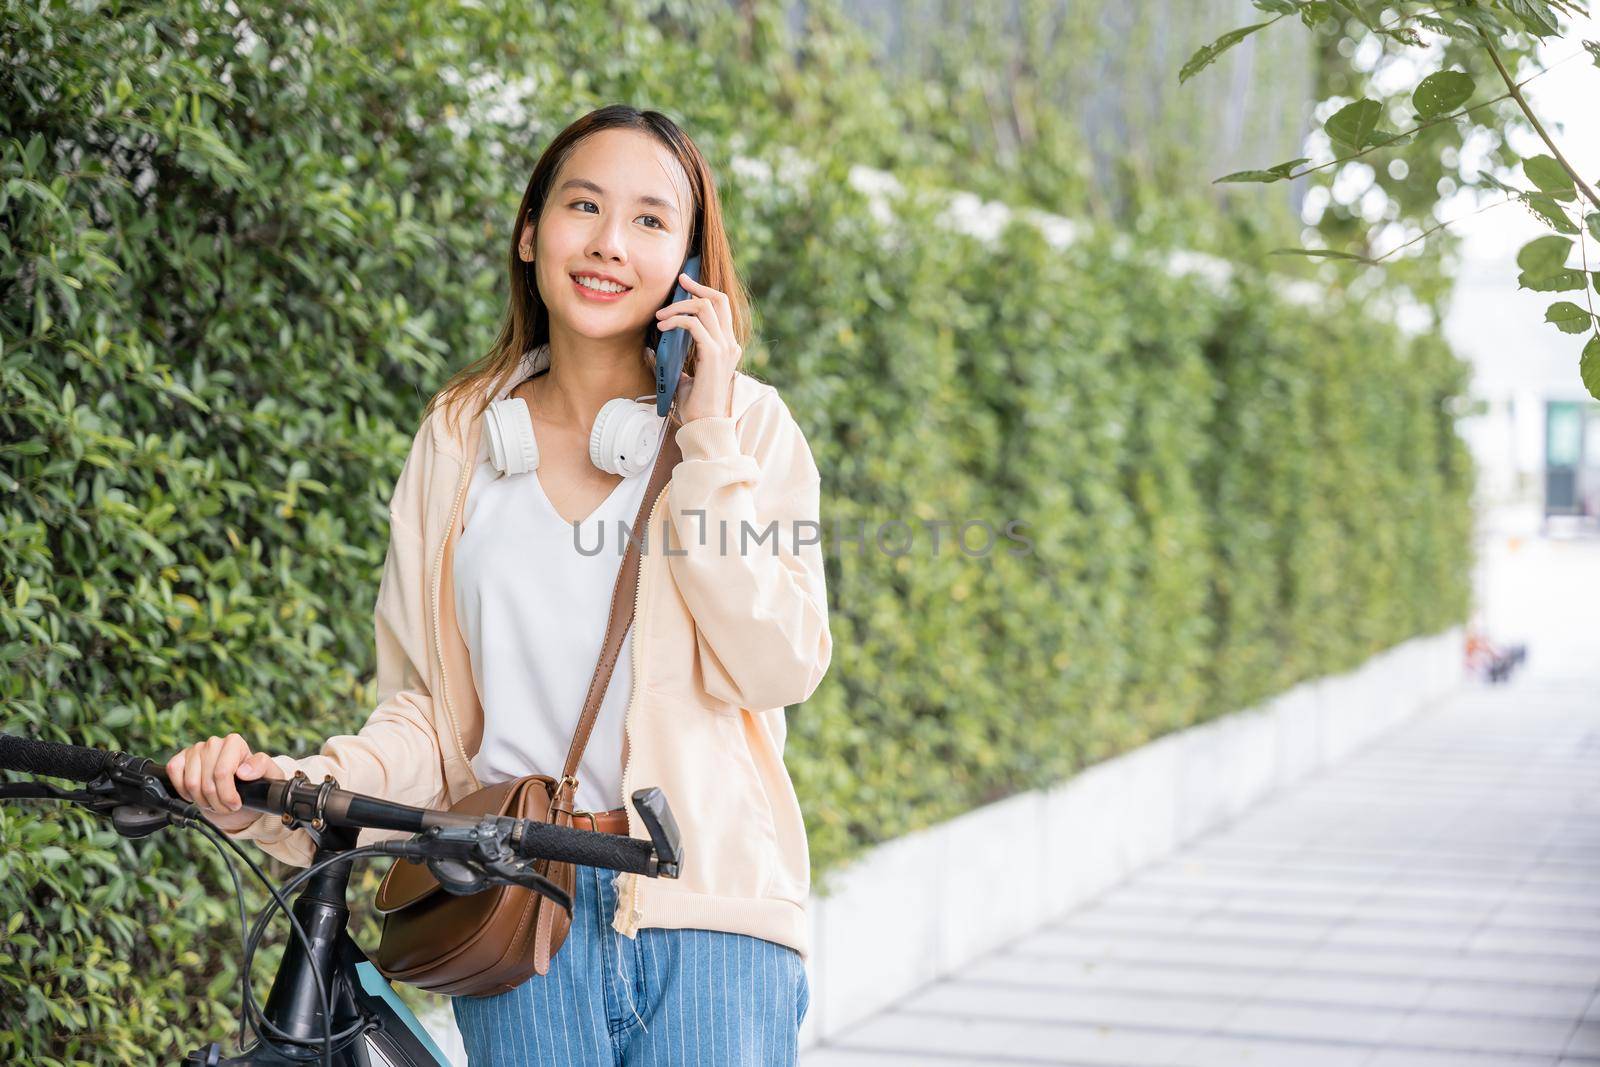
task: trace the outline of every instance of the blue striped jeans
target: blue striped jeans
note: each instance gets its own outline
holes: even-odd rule
[[[790,1067],[798,1063],[798,1030],[809,1006],[809,986],[800,954],[788,946],[750,935],[708,930],[643,927],[633,939],[614,930],[609,923],[617,905],[616,872],[579,864],[576,869],[572,924],[546,975],[535,975],[515,988],[490,997],[452,997],[452,1006],[471,1067],[518,1067],[537,1064],[570,1067]]]

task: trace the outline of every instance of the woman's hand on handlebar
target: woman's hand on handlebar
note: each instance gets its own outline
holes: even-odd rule
[[[223,738],[213,736],[179,751],[166,764],[167,774],[175,790],[186,800],[199,804],[208,819],[224,832],[233,833],[244,829],[261,816],[261,812],[241,807],[234,779],[284,779],[288,777],[266,753],[252,751],[240,734],[232,733]]]

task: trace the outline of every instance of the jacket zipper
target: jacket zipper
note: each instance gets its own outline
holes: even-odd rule
[[[634,631],[631,653],[632,674],[630,678],[630,697],[624,713],[624,737],[629,749],[629,759],[623,770],[621,790],[621,800],[627,820],[628,834],[632,837],[633,825],[632,810],[629,804],[629,774],[633,762],[628,728],[637,694],[638,685],[640,646],[640,614],[637,610],[643,587],[648,551],[641,551],[635,595]],[[630,874],[627,902],[628,909],[622,932],[631,937],[635,935],[640,917],[637,905],[639,874]],[[668,488],[664,486],[653,501],[647,520],[645,530],[647,548],[649,531],[653,525],[656,511]]]
[[[445,683],[445,668],[442,647],[440,619],[440,593],[443,559],[446,544],[454,532],[457,517],[473,472],[473,464],[463,458],[463,473],[458,479],[458,485],[444,536],[436,554],[430,591],[433,613],[432,617],[434,646],[440,674],[440,694],[449,716],[461,759],[470,768],[458,722],[448,695],[448,687]]]

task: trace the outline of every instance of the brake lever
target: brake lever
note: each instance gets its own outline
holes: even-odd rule
[[[522,886],[550,899],[571,916],[572,899],[559,885],[531,868],[528,861],[505,860],[487,861],[476,858],[434,857],[427,860],[428,868],[443,889],[455,895],[468,895],[479,892],[494,884],[508,884]]]
[[[119,836],[131,839],[143,838],[170,825],[185,827],[197,821],[200,815],[198,806],[167,795],[154,780],[137,779],[131,784],[123,775],[107,773],[96,778],[80,790],[66,790],[44,782],[11,783],[0,788],[0,798],[50,799],[73,803],[94,814],[110,821]]]
[[[382,842],[376,846],[385,853],[425,863],[442,888],[456,896],[480,892],[493,884],[511,884],[527,888],[553,901],[570,916],[572,911],[572,897],[556,883],[532,868],[538,860],[519,856],[509,847],[508,839],[517,822],[486,814],[475,825],[462,827],[434,826],[408,840]]]
[[[512,868],[520,868],[505,873],[495,872],[495,876],[505,883],[518,885],[532,890],[556,903],[570,918],[572,911],[572,901],[570,895],[552,880],[532,869],[521,864],[511,864]]]

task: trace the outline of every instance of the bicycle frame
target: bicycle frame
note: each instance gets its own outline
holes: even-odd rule
[[[334,1054],[333,1063],[350,1067],[449,1067],[449,1060],[416,1017],[348,933],[347,892],[352,862],[334,863],[310,878],[294,901],[293,908],[313,947],[310,957],[297,938],[287,943],[263,1012],[269,1021],[305,1044],[304,1059],[287,1058],[269,1044],[258,1042],[235,1057],[223,1057],[217,1041],[194,1050],[182,1061],[183,1067],[217,1067],[224,1064],[260,1067],[319,1062],[323,1029],[315,971],[321,972],[333,1006],[333,1031],[338,1032],[365,1018],[371,1027]],[[357,830],[329,825],[324,831],[312,863],[355,847]]]

